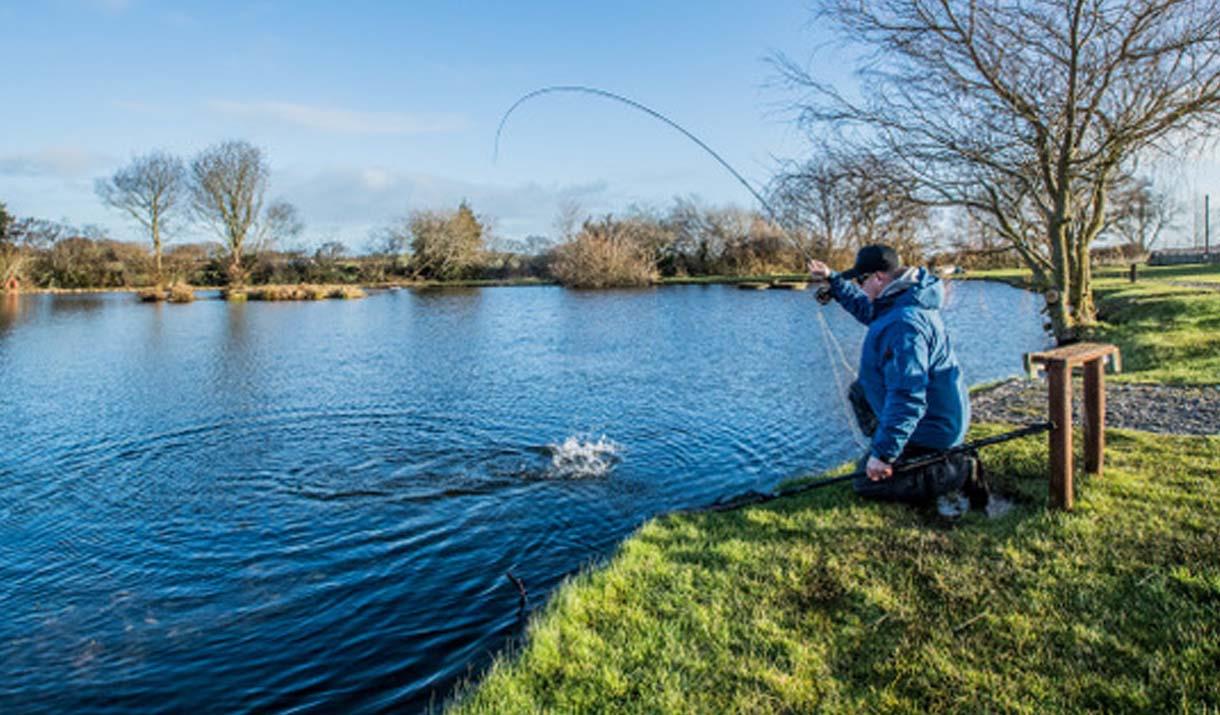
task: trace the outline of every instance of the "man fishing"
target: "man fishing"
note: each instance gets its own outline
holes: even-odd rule
[[[860,248],[853,267],[839,274],[817,259],[808,263],[811,279],[826,286],[831,297],[868,328],[862,351],[857,382],[851,386],[850,397],[862,430],[872,438],[862,476],[853,481],[854,490],[863,497],[921,504],[936,498],[942,515],[958,516],[970,506],[959,490],[965,489],[975,505],[986,504],[985,488],[971,477],[976,473],[970,455],[953,455],[922,469],[894,472],[895,462],[937,453],[963,443],[970,415],[968,389],[940,313],[944,298],[944,284],[926,268],[904,267],[896,250],[883,244]]]

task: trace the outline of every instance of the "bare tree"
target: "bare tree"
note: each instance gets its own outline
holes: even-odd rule
[[[571,241],[579,231],[585,215],[584,208],[577,199],[569,197],[560,200],[558,206],[557,213],[553,223],[554,228],[558,237],[556,242],[561,243]]]
[[[1220,16],[1214,0],[999,0],[822,0],[821,13],[848,37],[873,49],[857,73],[863,84],[860,101],[840,93],[791,60],[780,58],[779,66],[793,87],[806,93],[798,102],[801,122],[810,129],[838,128],[843,141],[871,150],[901,164],[916,181],[916,193],[925,203],[969,206],[1015,247],[1044,289],[1055,335],[1062,340],[1095,320],[1088,247],[1104,227],[1110,190],[1140,153],[1181,147],[1198,141],[1220,123]]]
[[[819,150],[814,157],[802,163],[789,162],[772,181],[771,194],[785,225],[797,227],[809,235],[812,251],[821,256],[844,257],[865,244],[886,243],[895,247],[908,260],[914,261],[922,258],[929,220],[929,206],[911,196],[913,182],[901,164],[873,154],[836,151],[827,147]]]
[[[282,245],[299,237],[306,227],[295,205],[281,199],[269,204],[259,225],[257,250],[263,250]]]
[[[1182,210],[1180,203],[1168,192],[1158,189],[1150,178],[1144,177],[1131,177],[1116,188],[1112,195],[1112,210],[1106,226],[1107,232],[1115,235],[1125,244],[1143,254],[1147,254],[1163,236],[1166,231],[1175,228],[1177,219]]]
[[[212,226],[222,238],[229,253],[229,280],[231,285],[240,286],[244,281],[242,262],[243,249],[248,238],[256,234],[269,178],[269,168],[260,149],[244,141],[231,140],[206,149],[191,162],[191,191],[192,205],[197,217]]]
[[[184,165],[181,159],[164,152],[156,151],[135,158],[126,166],[118,170],[110,177],[96,180],[95,191],[104,204],[124,212],[147,230],[153,244],[155,281],[159,284],[163,282],[162,259],[162,240],[180,209],[186,186]]]

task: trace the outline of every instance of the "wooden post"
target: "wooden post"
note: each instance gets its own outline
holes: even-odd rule
[[[1077,366],[1084,367],[1085,449],[1085,471],[1100,475],[1104,465],[1105,421],[1104,368],[1106,358],[1113,356],[1114,367],[1118,371],[1119,353],[1115,345],[1080,343],[1026,355],[1026,365],[1040,365],[1046,370],[1048,378],[1048,418],[1053,425],[1049,434],[1050,502],[1053,507],[1071,511],[1074,502],[1072,432],[1072,369]]]
[[[1052,507],[1070,511],[1073,506],[1072,423],[1072,397],[1071,370],[1067,362],[1055,360],[1047,363],[1048,381],[1048,417],[1053,426],[1049,434],[1050,498]]]
[[[1105,422],[1104,361],[1100,358],[1084,363],[1085,453],[1085,472],[1101,475],[1104,466]]]

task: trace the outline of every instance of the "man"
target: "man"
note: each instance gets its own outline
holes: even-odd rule
[[[894,474],[894,464],[900,460],[936,453],[962,443],[968,426],[970,409],[967,386],[939,311],[944,299],[944,284],[926,268],[904,268],[896,251],[886,245],[873,245],[859,249],[853,268],[838,274],[816,259],[808,264],[812,281],[828,286],[829,295],[869,329],[863,344],[858,380],[851,388],[862,430],[872,435],[864,476],[856,480],[854,487],[861,496],[921,504],[943,496],[938,505],[944,514],[955,517],[968,506],[957,490],[966,488],[977,505],[980,488],[971,477],[976,468],[968,456],[950,458],[926,469]]]

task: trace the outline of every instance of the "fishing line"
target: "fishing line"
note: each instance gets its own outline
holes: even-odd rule
[[[503,131],[510,117],[519,106],[534,98],[550,94],[572,93],[596,96],[620,103],[642,112],[664,123],[684,136],[706,152],[738,181],[754,198],[766,212],[768,219],[780,229],[785,237],[801,254],[807,261],[813,258],[805,248],[789,231],[783,224],[778,213],[760,192],[714,149],[696,135],[662,113],[628,97],[602,89],[580,85],[554,85],[535,90],[524,95],[514,102],[502,116],[496,131],[492,160],[494,164],[498,159]]]
[[[726,160],[709,145],[689,130],[662,113],[642,103],[619,94],[598,88],[581,85],[555,85],[538,89],[521,96],[503,114],[496,130],[492,159],[493,163],[498,160],[502,135],[509,119],[520,106],[532,99],[546,95],[570,93],[594,96],[620,103],[644,113],[662,122],[678,132],[701,148],[736,179],[755,199],[765,211],[769,220],[779,229],[784,237],[808,261],[814,259],[793,233],[785,226],[778,213],[761,193]],[[839,367],[835,360],[836,354],[852,380],[856,380],[856,374],[845,354],[842,346],[827,323],[821,311],[816,312],[839,399],[851,426],[853,440],[862,447],[867,446],[867,441],[852,416],[846,393],[846,387],[840,376]]]

